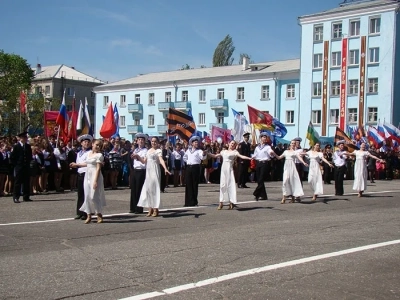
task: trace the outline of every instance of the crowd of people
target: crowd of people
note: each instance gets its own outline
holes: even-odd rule
[[[289,144],[272,146],[267,134],[260,133],[260,144],[252,145],[249,141],[249,133],[245,133],[240,143],[233,141],[223,144],[213,142],[201,141],[199,137],[193,137],[187,142],[181,142],[171,145],[166,139],[162,140],[139,133],[132,142],[119,137],[108,140],[94,139],[89,135],[82,135],[76,141],[65,143],[54,136],[47,138],[41,136],[29,137],[25,131],[12,138],[2,137],[0,143],[0,196],[13,196],[14,203],[18,203],[21,195],[24,201],[32,201],[30,196],[53,190],[59,194],[66,190],[77,191],[78,197],[76,212],[76,219],[83,219],[87,223],[92,223],[92,215],[96,215],[98,224],[103,222],[103,209],[105,202],[104,188],[116,189],[120,186],[130,186],[130,213],[143,214],[143,207],[148,209],[147,217],[158,217],[161,195],[169,187],[185,186],[184,206],[190,207],[198,205],[198,183],[216,183],[220,185],[219,210],[226,204],[232,209],[237,205],[236,188],[248,188],[247,182],[258,182],[253,194],[257,201],[268,199],[264,181],[282,181],[282,205],[288,199],[292,202],[300,201],[303,194],[303,181],[307,180],[313,192],[312,200],[323,194],[323,186],[335,180],[335,195],[344,195],[343,179],[354,179],[353,189],[361,196],[366,189],[368,177],[372,183],[376,179],[394,179],[400,167],[398,155],[390,151],[377,150],[372,146],[367,150],[367,145],[362,143],[359,150],[350,153],[346,151],[344,141],[337,142],[335,152],[330,144],[321,149],[319,142],[309,149],[300,148],[301,138],[294,139]]]

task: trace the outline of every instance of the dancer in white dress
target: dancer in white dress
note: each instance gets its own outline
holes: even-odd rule
[[[352,153],[356,158],[354,168],[354,177],[353,190],[359,191],[358,192],[358,197],[362,197],[362,193],[366,190],[367,190],[367,174],[368,176],[366,158],[369,157],[377,160],[378,161],[383,162],[383,160],[382,160],[366,151],[365,152],[366,147],[366,143],[361,143],[360,148],[360,150],[357,150]]]
[[[84,202],[80,210],[87,214],[87,218],[85,224],[91,223],[91,214],[97,214],[97,223],[103,223],[103,217],[102,215],[103,211],[103,207],[106,206],[104,190],[104,184],[103,177],[101,172],[101,168],[103,164],[104,158],[101,152],[102,147],[103,143],[101,140],[95,140],[92,145],[92,150],[87,155],[86,162],[84,163],[87,167],[84,178]]]
[[[295,161],[296,157],[303,165],[308,166],[304,161],[299,153],[296,153],[296,143],[293,139],[290,143],[289,150],[285,150],[282,155],[276,157],[279,159],[285,158],[283,178],[283,183],[282,188],[283,196],[281,204],[284,204],[287,196],[291,196],[291,203],[295,202],[295,199],[304,195],[303,189],[300,180],[299,175],[296,168]]]
[[[162,157],[162,151],[159,147],[159,139],[156,137],[151,137],[151,149],[148,150],[145,159],[134,153],[134,158],[141,161],[144,164],[146,164],[146,176],[145,180],[140,196],[138,204],[139,207],[146,207],[149,209],[147,217],[157,217],[159,213],[160,199],[160,180],[161,182],[160,163],[165,170],[165,174],[171,174],[168,170]]]
[[[312,149],[305,154],[310,160],[308,177],[308,181],[313,191],[313,196],[312,201],[316,201],[317,196],[323,194],[323,187],[322,174],[320,168],[320,164],[321,160],[327,164],[331,168],[333,168],[333,165],[323,157],[323,153],[320,150],[320,144],[316,143]]]
[[[222,157],[222,161],[220,181],[220,190],[219,203],[218,210],[222,210],[224,203],[229,203],[229,209],[233,209],[235,204],[237,203],[236,192],[236,185],[233,168],[234,160],[238,157],[244,160],[251,160],[251,158],[246,156],[241,155],[236,149],[237,145],[236,141],[232,140],[229,144],[228,150],[222,150],[220,154],[213,155],[215,154],[208,153],[208,156],[215,158]]]

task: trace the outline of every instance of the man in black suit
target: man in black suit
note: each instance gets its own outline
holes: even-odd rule
[[[14,168],[14,184],[13,199],[14,203],[20,203],[19,199],[21,192],[21,184],[23,191],[23,199],[25,202],[32,201],[29,197],[30,195],[30,162],[32,159],[32,151],[31,147],[27,142],[27,132],[23,132],[17,135],[20,140],[14,145],[10,156],[11,162]]]
[[[238,187],[241,188],[249,188],[246,184],[248,180],[249,175],[248,170],[250,164],[250,160],[245,160],[238,158]],[[238,151],[241,155],[249,157],[251,157],[251,150],[249,141],[249,137],[250,133],[244,133],[243,136],[243,140],[238,146]]]

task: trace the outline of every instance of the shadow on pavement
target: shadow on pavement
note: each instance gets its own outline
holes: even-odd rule
[[[277,209],[273,207],[247,207],[239,208],[241,207],[236,207],[233,209],[241,212],[243,212],[257,210],[272,209],[276,210],[280,210],[281,209]]]
[[[167,213],[169,212],[164,212],[160,214],[160,217],[165,218],[170,218],[187,217],[194,216],[195,218],[199,218],[199,217],[207,214],[203,213],[191,213],[191,210],[183,210],[179,211],[174,211]]]

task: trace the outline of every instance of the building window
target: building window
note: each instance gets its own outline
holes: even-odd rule
[[[104,96],[103,99],[103,107],[107,107],[109,102],[109,97],[108,96]]]
[[[67,90],[67,96],[74,96],[75,91],[74,88],[75,87],[68,87]]]
[[[154,115],[148,115],[148,127],[152,127],[156,126],[154,124]]]
[[[120,95],[120,107],[125,107],[126,105],[126,95]]]
[[[357,115],[357,108],[349,108],[348,111],[348,123],[356,123],[357,121],[358,116]]]
[[[323,25],[314,25],[314,42],[318,42],[323,41]]]
[[[379,34],[380,32],[381,18],[379,17],[372,17],[374,18],[370,18],[369,31],[370,34]]]
[[[188,91],[182,91],[182,101],[187,102],[188,100]]]
[[[265,100],[269,100],[270,99],[269,94],[269,85],[265,85],[267,86],[262,86],[261,89],[261,99]]]
[[[286,98],[289,99],[294,99],[295,97],[295,85],[293,84],[289,84],[287,85]]]
[[[350,21],[350,29],[349,36],[353,37],[355,36],[359,36],[360,34],[360,20],[353,20],[355,21]]]
[[[330,112],[330,123],[333,124],[338,124],[339,122],[339,109],[331,109]]]
[[[368,110],[368,122],[371,123],[376,123],[378,119],[378,108],[376,107],[369,107]]]
[[[311,122],[314,124],[321,124],[321,110],[313,110],[312,113],[312,118]]]
[[[322,83],[320,82],[317,82],[313,83],[313,96],[316,97],[321,96],[322,92]]]
[[[379,48],[370,48],[369,51],[369,63],[379,63]]]
[[[224,90],[225,89],[221,88],[217,90],[217,99],[224,99]]]
[[[286,111],[286,124],[294,124],[294,111]]]
[[[200,90],[199,91],[199,102],[206,102],[206,90],[204,89]]]
[[[135,94],[135,104],[140,104],[140,94]]]
[[[199,113],[198,125],[205,125],[205,113]]]
[[[118,126],[121,127],[126,127],[125,118],[125,116],[119,116],[119,121]]]
[[[340,81],[331,81],[331,96],[339,96],[340,94]]]
[[[218,112],[217,117],[217,123],[219,124],[223,124],[224,122],[224,112]]]
[[[148,104],[150,105],[154,105],[154,93],[149,93],[148,100]]]
[[[140,117],[139,116],[135,116],[134,119],[134,124],[135,126],[139,126],[140,124]]]
[[[237,100],[242,100],[246,99],[244,97],[244,87],[238,87],[237,90]]]
[[[332,39],[341,39],[342,37],[342,23],[340,22],[341,23],[336,23],[332,24]]]
[[[313,67],[314,69],[318,69],[322,68],[323,57],[322,54],[314,54]]]
[[[349,80],[349,88],[348,93],[349,95],[353,95],[358,94],[358,79],[354,79],[356,80]]]
[[[333,52],[332,55],[332,61],[331,66],[334,67],[340,67],[341,65],[341,52]]]
[[[165,92],[165,102],[171,102],[171,92]]]
[[[45,95],[50,95],[50,86],[48,85],[46,86],[45,87]]]
[[[349,65],[358,65],[359,63],[359,50],[350,50],[349,53]]]
[[[368,81],[368,92],[371,93],[378,93],[378,78],[369,78]]]

